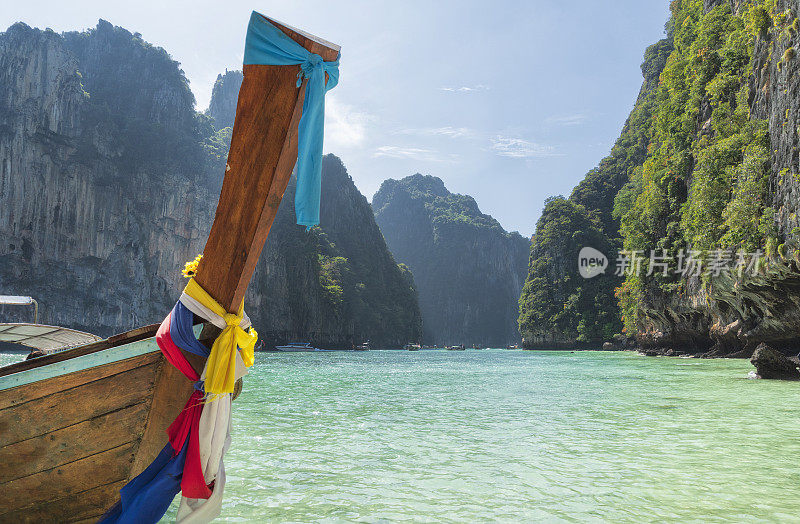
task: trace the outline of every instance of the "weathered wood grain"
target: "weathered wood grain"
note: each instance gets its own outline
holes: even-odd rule
[[[31,401],[19,407],[10,407],[0,411],[0,448],[17,442],[35,437],[126,407],[147,402],[152,394],[158,363],[133,368],[125,373],[124,379],[117,376],[106,377],[86,385],[65,390]],[[49,379],[57,382],[60,378]]]
[[[126,479],[130,466],[133,461],[137,442],[128,442],[117,447],[58,467],[14,480],[3,485],[0,507],[0,521],[9,521],[3,513],[9,513],[16,508],[35,507],[40,504],[74,495],[77,491],[105,485]],[[65,521],[71,516],[67,513],[62,513],[62,517],[55,521]]]
[[[68,496],[43,503],[29,505],[4,514],[0,514],[0,522],[19,523],[71,522],[97,522],[98,518],[104,514],[104,508],[108,499],[113,497],[126,482],[122,480],[115,482],[72,493]]]
[[[44,397],[54,393],[79,386],[97,380],[122,373],[131,369],[158,362],[163,358],[159,351],[136,357],[61,376],[56,380],[47,380],[35,382],[7,390],[0,391],[0,411],[10,406],[17,406],[38,398]]]
[[[137,451],[136,457],[128,476],[129,480],[141,473],[155,458],[168,442],[166,429],[180,413],[193,391],[193,383],[183,375],[174,367],[165,361],[158,373],[156,380],[147,418],[143,420],[139,430],[142,434],[140,446]]]
[[[217,301],[231,313],[236,311],[244,296],[294,166],[297,153],[297,124],[301,115],[305,89],[305,82],[298,88],[295,81],[300,66],[244,65],[244,79],[240,90],[226,172],[214,222],[198,268],[196,281]],[[327,61],[334,60],[338,55],[338,50],[273,21],[286,34],[312,52],[319,54]]]
[[[45,470],[51,469],[119,446],[139,436],[147,416],[147,404],[140,403],[87,420],[43,435],[39,437],[28,439],[0,448],[0,463],[6,467],[0,468],[0,491],[4,483]]]

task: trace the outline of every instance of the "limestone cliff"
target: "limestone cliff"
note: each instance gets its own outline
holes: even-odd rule
[[[400,180],[386,180],[373,198],[372,205],[378,223],[390,249],[397,259],[411,267],[419,292],[426,343],[502,346],[520,341],[515,321],[518,314],[517,300],[521,289],[530,243],[517,233],[507,233],[494,218],[481,213],[473,197],[450,193],[439,178],[417,174]]]
[[[232,127],[234,123],[238,93],[243,81],[243,75],[241,71],[227,71],[223,74],[218,75],[212,90],[212,97],[208,108],[205,114],[213,119],[214,125],[217,129],[221,130],[227,127]]]
[[[215,209],[210,204],[216,191],[206,163],[214,164],[204,149],[187,81],[164,51],[146,45],[139,37],[103,21],[87,33],[59,35],[16,23],[0,36],[0,271],[2,293],[31,294],[41,302],[40,320],[106,334],[157,321],[180,287],[176,268],[200,250]],[[86,70],[78,58],[87,57]]]
[[[616,147],[632,132],[640,146],[624,148],[625,174],[606,172],[599,185],[617,192],[611,202],[606,191],[597,192],[600,197],[581,201],[586,213],[629,257],[636,253],[644,258],[643,270],[628,272],[615,291],[627,335],[635,336],[640,346],[651,351],[748,356],[761,341],[795,354],[800,344],[800,244],[800,166],[799,162],[800,108],[797,49],[800,44],[800,6],[792,0],[673,0],[662,60],[652,61],[656,73],[643,106],[641,96]],[[701,274],[679,273],[676,256],[682,251],[695,257]],[[668,273],[647,272],[650,255],[672,257]],[[762,254],[756,271],[737,271],[740,253],[749,265],[752,253]],[[592,173],[575,190],[572,198],[580,197]],[[536,325],[537,329],[553,329],[553,325],[547,318]],[[646,108],[647,118],[637,122],[632,118]],[[716,273],[712,264],[722,262],[728,268]]]
[[[229,124],[239,85],[215,86],[210,117],[194,111],[194,98],[183,73],[166,52],[143,41],[140,36],[101,20],[93,30],[60,34],[16,24],[0,35],[0,293],[32,295],[41,302],[40,320],[106,335],[163,319],[183,286],[179,268],[202,250],[213,218],[227,153],[229,135],[222,126]],[[335,156],[324,161],[322,227],[308,233],[294,223],[292,189],[287,194],[248,293],[249,311],[268,344],[299,338],[339,348],[371,338],[376,345],[399,345],[420,335],[419,314],[411,275],[393,261],[377,229],[369,206]],[[0,309],[0,320],[28,318],[28,312]]]

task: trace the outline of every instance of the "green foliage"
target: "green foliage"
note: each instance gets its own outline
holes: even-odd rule
[[[611,257],[611,247],[596,221],[592,220],[584,207],[562,197],[555,197],[547,200],[533,240],[528,274],[520,299],[519,329],[525,339],[529,341],[539,338],[550,340],[574,340],[585,343],[598,343],[619,331],[621,326],[613,310],[606,305],[613,300],[613,288],[606,283],[614,277],[608,274],[584,280],[576,270],[579,251],[584,247],[593,247]]]
[[[673,4],[674,51],[667,61],[656,96],[658,100],[650,154],[629,184],[617,195],[616,214],[620,216],[624,247],[629,250],[677,250],[689,246],[693,249],[709,250],[721,247],[752,250],[766,247],[773,235],[764,225],[771,222],[771,208],[765,204],[768,178],[769,142],[767,121],[751,119],[748,102],[754,34],[766,32],[772,23],[771,7],[761,1],[735,15],[726,3],[705,13],[702,0],[684,0]],[[664,293],[677,289],[677,277],[630,276],[617,292],[626,329],[635,331],[644,299],[653,284]]]
[[[789,249],[778,245],[774,211],[767,200],[770,158],[768,121],[753,119],[750,113],[750,84],[755,39],[797,34],[800,24],[791,12],[777,12],[775,0],[745,0],[734,14],[728,1],[706,11],[703,0],[672,0],[672,15],[666,27],[668,38],[657,47],[648,48],[642,68],[645,84],[626,125],[610,156],[580,182],[571,197],[608,237],[610,243],[631,251],[695,249],[704,250],[726,248],[775,253]],[[538,224],[526,293],[521,299],[529,308],[520,319],[521,328],[577,333],[582,322],[566,323],[560,313],[542,306],[544,300],[554,300],[559,307],[578,316],[586,310],[576,308],[571,292],[557,298],[555,290],[569,290],[572,284],[553,277],[551,265],[557,263],[536,251],[539,236],[550,238],[555,223],[553,213],[565,213],[574,224],[576,209],[569,210],[564,203],[547,205],[548,218]],[[615,291],[626,332],[635,332],[643,327],[643,311],[655,295],[680,291],[683,285],[678,276],[646,275],[628,275]],[[795,58],[795,47],[787,47],[781,64]],[[557,245],[549,253],[565,248]],[[563,263],[573,263],[565,255]]]
[[[347,274],[350,270],[348,260],[342,256],[330,257],[318,253],[319,275],[319,282],[326,297],[335,308],[341,306],[344,296],[343,283]]]
[[[753,4],[747,12],[748,27],[752,36],[754,37],[762,35],[772,26],[772,20],[766,8],[762,5],[758,4]]]
[[[795,58],[796,54],[796,51],[794,47],[788,47],[785,51],[777,66],[778,70],[782,70],[784,64]]]
[[[610,238],[618,237],[620,215],[613,212],[615,196],[629,180],[632,173],[645,159],[652,130],[652,113],[655,101],[653,94],[660,74],[672,49],[671,41],[663,39],[647,48],[641,69],[645,79],[645,83],[634,108],[628,118],[621,134],[613,147],[609,156],[603,159],[597,167],[591,170],[572,192],[570,199],[583,206],[587,212],[600,222],[603,230]]]

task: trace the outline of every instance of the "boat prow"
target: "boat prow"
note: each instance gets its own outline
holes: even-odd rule
[[[0,522],[35,522],[98,519],[117,498],[119,489],[152,461],[168,440],[164,430],[180,412],[193,387],[176,368],[166,363],[153,338],[158,325],[133,330],[92,344],[51,354],[0,368],[0,464],[0,487],[3,491],[3,502],[0,506]]]
[[[167,444],[167,427],[181,412],[194,389],[192,382],[165,359],[154,340],[158,325],[150,325],[99,341],[0,368],[0,522],[62,522],[95,521],[120,500],[119,489],[146,468]],[[215,302],[231,314],[238,311],[298,157],[298,125],[303,112],[307,79],[298,84],[299,65],[272,65],[246,64],[239,96],[227,165],[215,218],[194,280]],[[319,55],[327,62],[338,59],[339,47],[272,21],[277,28],[308,51]],[[195,335],[208,346],[220,331],[209,323],[206,331],[201,325],[194,325]],[[199,376],[206,359],[180,350]]]

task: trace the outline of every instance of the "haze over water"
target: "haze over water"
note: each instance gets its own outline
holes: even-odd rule
[[[464,352],[426,351],[374,351],[359,353],[258,354],[241,397],[234,402],[234,442],[225,460],[228,476],[222,521],[412,521],[437,522],[592,520],[635,522],[654,520],[751,521],[795,520],[800,512],[800,439],[800,413],[796,383],[746,379],[751,367],[746,360],[708,360],[642,357],[632,353],[471,350]],[[174,519],[175,504],[164,522]]]

